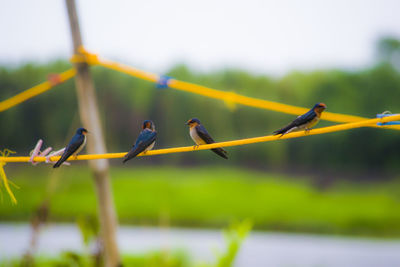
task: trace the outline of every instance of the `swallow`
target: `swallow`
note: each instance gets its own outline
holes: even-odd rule
[[[200,145],[216,143],[213,139],[209,134],[205,128],[200,122],[198,118],[193,118],[189,120],[188,120],[186,124],[189,125],[189,132],[191,137],[198,147],[199,144]],[[213,152],[222,157],[228,160],[227,153],[224,149],[220,148],[211,149]]]
[[[327,107],[324,103],[318,103],[306,113],[297,117],[296,119],[286,126],[280,129],[273,132],[275,136],[276,135],[281,134],[281,137],[282,136],[293,131],[305,130],[307,132],[314,126],[317,124],[320,119],[320,117],[322,113]]]
[[[54,164],[53,168],[57,168],[58,167],[72,155],[76,156],[83,148],[85,146],[86,142],[86,134],[89,132],[84,128],[79,128],[76,132],[76,134],[74,135],[69,143],[65,149],[60,159]]]
[[[123,163],[135,157],[142,152],[145,152],[152,149],[154,146],[157,134],[154,124],[151,120],[146,120],[143,122],[142,129],[143,129],[139,135],[136,141],[134,146],[131,149],[124,157]]]

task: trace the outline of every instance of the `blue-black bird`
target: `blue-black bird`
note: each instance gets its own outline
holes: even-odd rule
[[[154,124],[151,120],[146,120],[143,122],[142,129],[143,129],[139,135],[136,141],[134,146],[131,149],[124,157],[123,163],[135,157],[142,152],[145,152],[152,149],[154,146],[157,134]]]
[[[322,113],[327,107],[324,103],[318,103],[306,113],[297,117],[295,120],[286,126],[278,130],[273,132],[276,135],[281,134],[281,136],[290,132],[294,131],[305,130],[306,132],[310,130],[311,128],[317,124],[319,120]]]
[[[72,155],[76,155],[82,150],[86,143],[86,134],[89,132],[84,128],[79,128],[76,132],[76,134],[74,135],[69,143],[65,149],[61,157],[55,164],[52,168],[56,168],[58,167]]]
[[[215,143],[215,142],[209,134],[205,128],[200,122],[200,120],[196,118],[193,118],[187,121],[187,125],[189,125],[189,131],[190,135],[194,142],[198,145],[210,144]],[[211,149],[213,152],[226,159],[228,159],[227,153],[224,149],[220,148]]]

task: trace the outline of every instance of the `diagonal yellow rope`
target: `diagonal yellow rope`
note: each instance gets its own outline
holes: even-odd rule
[[[231,103],[235,103],[252,107],[295,115],[302,115],[310,109],[280,103],[266,100],[249,97],[234,93],[235,92],[226,92],[174,79],[168,79],[168,87],[178,90],[189,92],[211,98],[222,100]],[[136,68],[119,63],[97,57],[97,55],[92,54],[81,48],[81,52],[85,55],[78,58],[82,61],[88,59],[88,64],[96,64],[111,69],[128,74],[135,77],[152,82],[158,83],[161,76],[153,73],[143,71]],[[364,117],[343,114],[328,112],[324,112],[321,117],[321,119],[329,121],[343,123],[356,122],[368,119]],[[370,127],[393,129],[400,130],[400,125],[381,126],[371,125]]]
[[[275,141],[293,138],[329,133],[364,127],[368,127],[377,123],[383,123],[391,121],[400,120],[400,114],[381,118],[370,119],[357,122],[342,124],[326,127],[314,129],[307,132],[302,131],[289,133],[281,137],[280,136],[272,135],[229,141],[210,144],[197,146],[191,146],[172,148],[153,150],[138,155],[140,156],[148,156],[165,154],[187,152],[201,150],[205,150],[220,147],[227,147],[258,143],[263,142]],[[105,159],[122,158],[127,152],[121,153],[113,153],[101,154],[81,155],[76,157],[72,157],[68,160],[84,160]],[[31,157],[0,157],[0,162],[28,162]],[[47,159],[44,157],[35,157],[34,162],[42,162]],[[57,156],[49,158],[53,161],[56,161],[61,157]]]
[[[27,100],[45,92],[53,88],[56,84],[64,82],[70,79],[74,76],[76,72],[75,69],[70,69],[66,71],[59,74],[59,79],[57,83],[53,83],[50,81],[46,81],[14,96],[1,102],[0,103],[0,112],[4,111]]]

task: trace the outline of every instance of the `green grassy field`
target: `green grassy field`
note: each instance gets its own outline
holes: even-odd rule
[[[254,221],[254,229],[339,234],[364,235],[386,237],[400,237],[400,220],[399,203],[400,183],[396,181],[384,184],[348,184],[340,183],[327,190],[321,191],[315,189],[307,179],[291,179],[286,176],[231,168],[207,167],[186,168],[168,167],[152,167],[130,168],[112,168],[112,182],[114,197],[120,223],[146,225],[164,225],[194,227],[223,227],[233,220],[249,218]],[[54,170],[48,166],[40,166],[33,168],[6,168],[9,178],[22,188],[14,191],[19,203],[15,206],[10,203],[8,197],[3,194],[3,202],[0,206],[0,221],[26,221],[47,193],[49,186],[49,176],[53,175],[54,192],[51,199],[50,220],[55,221],[74,221],[79,215],[96,214],[96,202],[94,189],[89,170],[82,166],[64,167]]]

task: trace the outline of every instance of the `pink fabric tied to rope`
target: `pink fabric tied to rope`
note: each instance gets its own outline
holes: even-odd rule
[[[53,156],[58,156],[62,155],[65,149],[66,148],[63,148],[57,151],[49,153],[52,149],[52,147],[49,147],[42,151],[40,151],[41,147],[43,144],[43,140],[41,139],[39,139],[34,149],[30,154],[31,157],[30,158],[29,162],[33,164],[34,166],[40,163],[41,162],[35,162],[34,159],[36,157],[46,157],[46,161],[44,162],[52,164],[56,162],[49,159]],[[70,165],[70,163],[69,162],[65,162],[62,164],[66,165]]]

